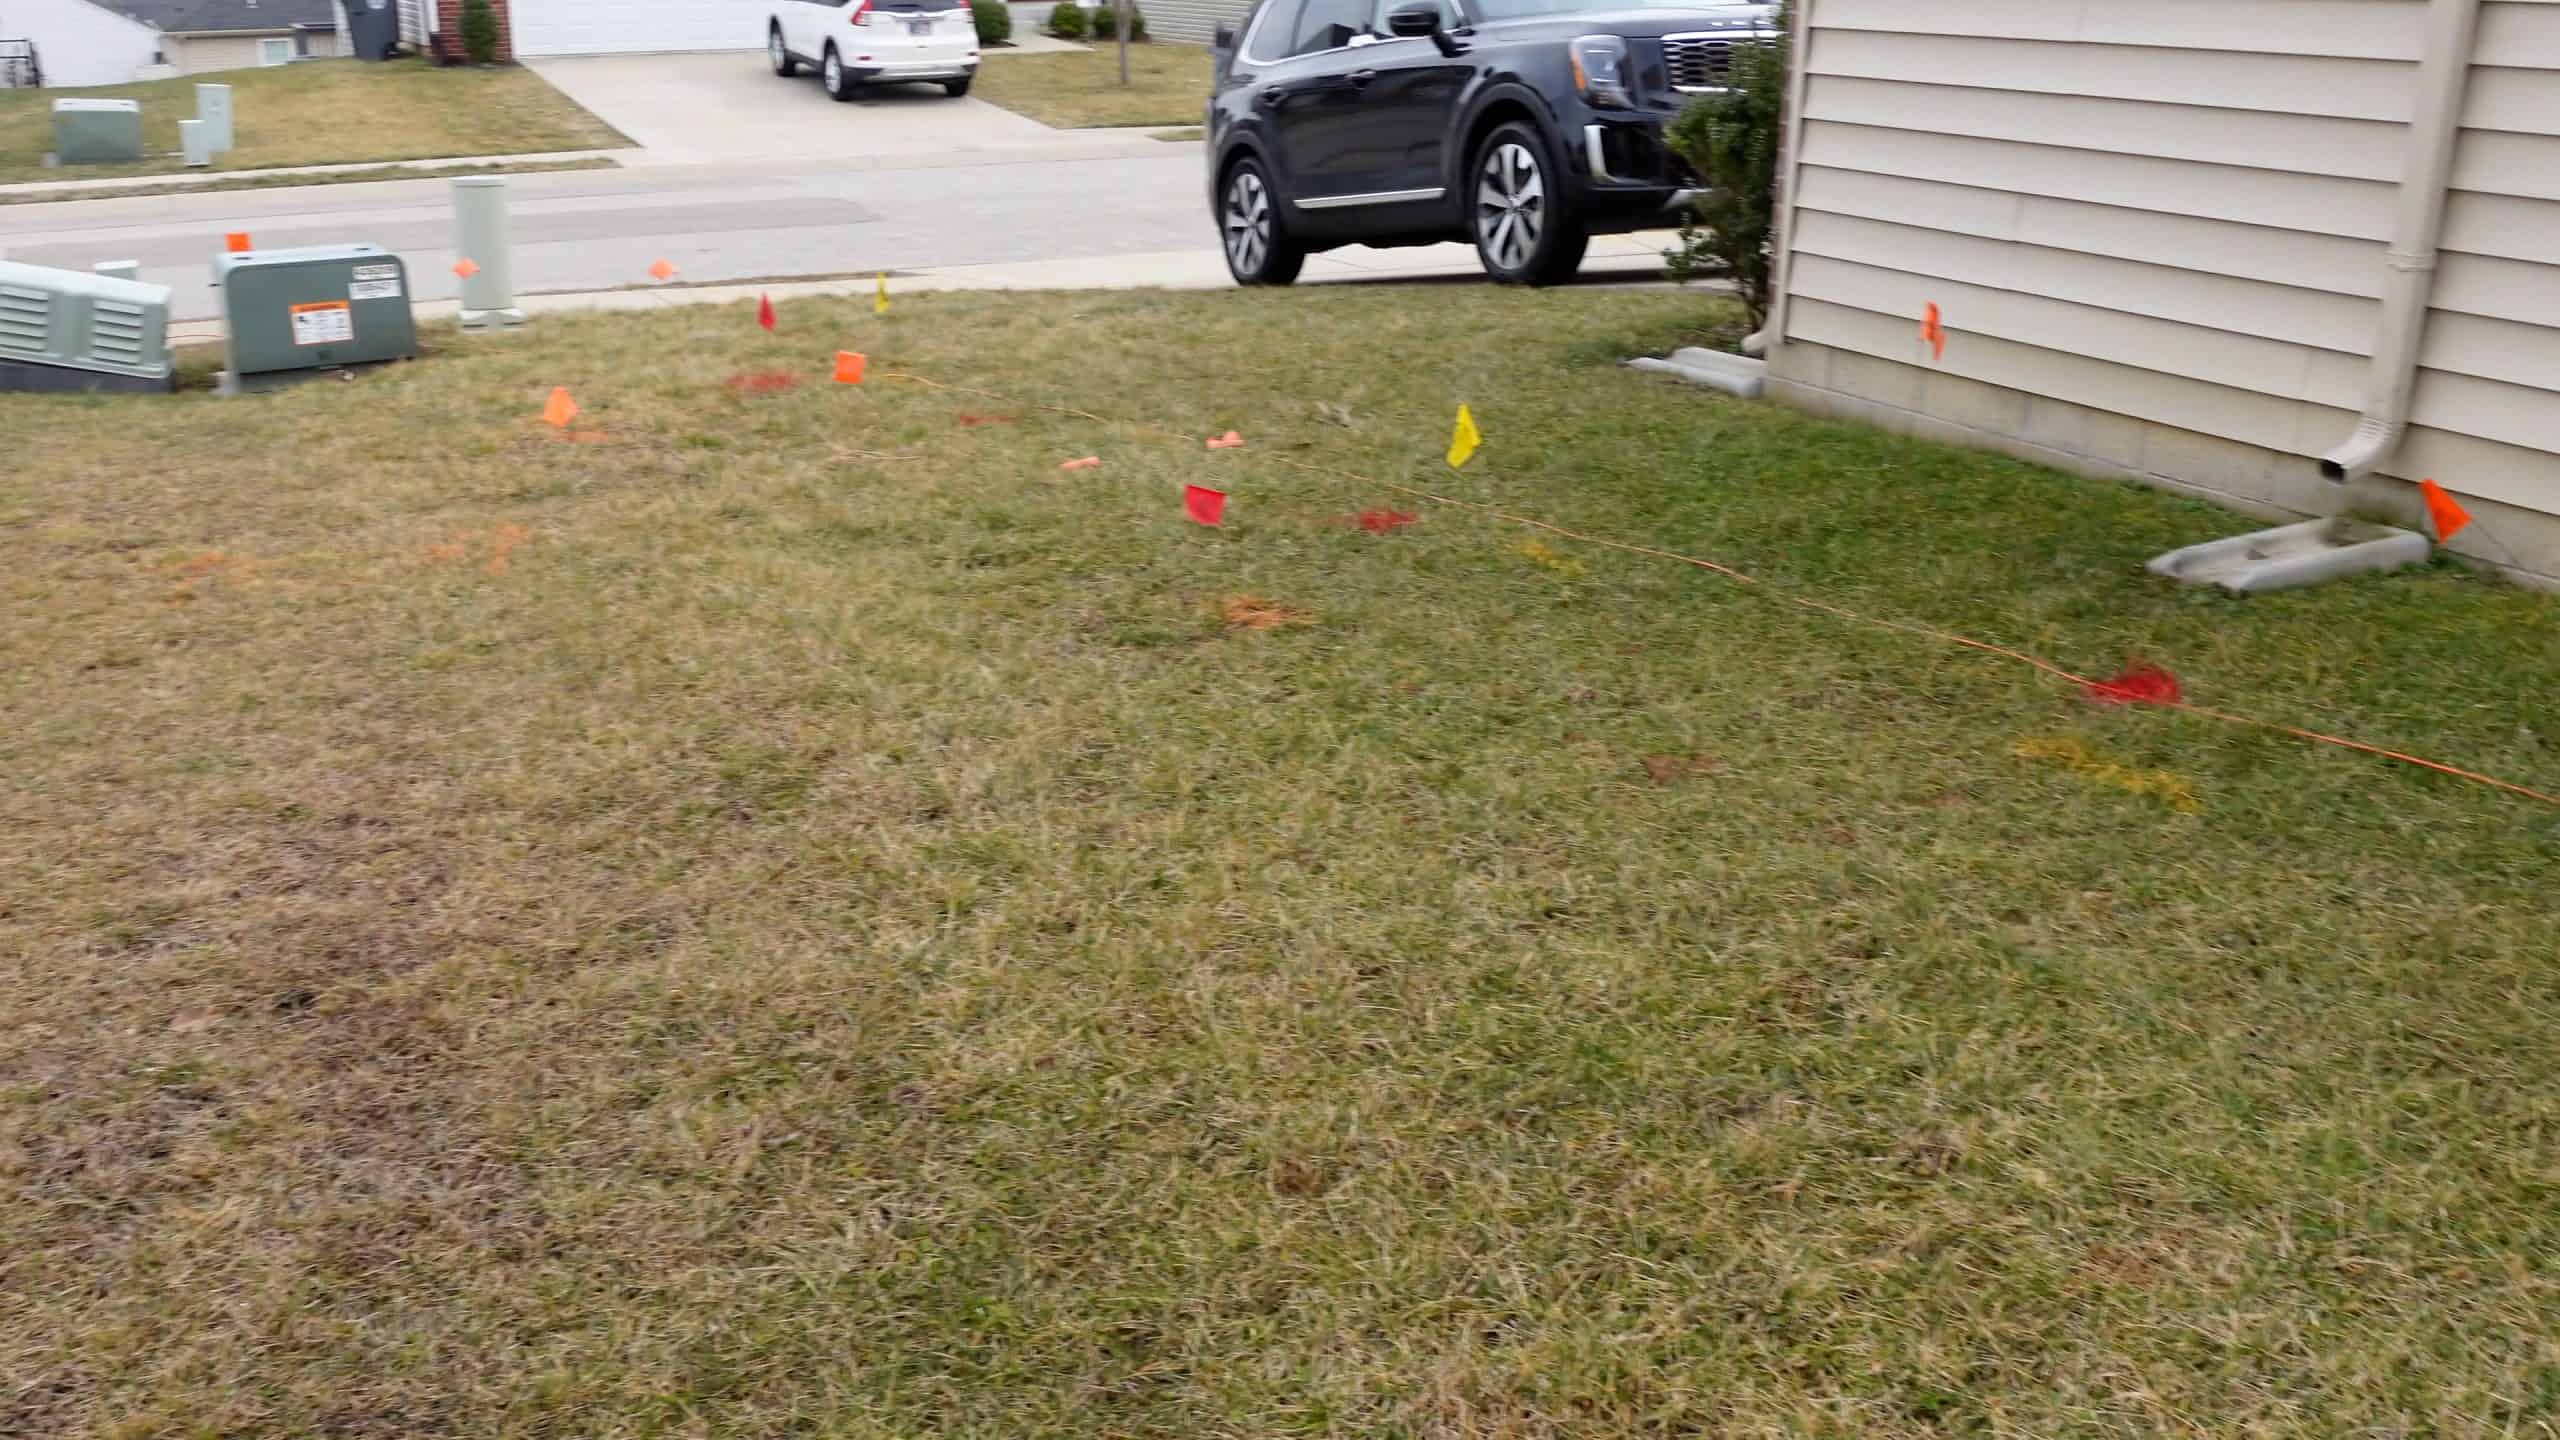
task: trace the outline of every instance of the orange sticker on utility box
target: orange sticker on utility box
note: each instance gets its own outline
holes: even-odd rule
[[[343,301],[327,301],[291,305],[290,312],[293,343],[302,347],[351,342],[354,338],[350,303]]]

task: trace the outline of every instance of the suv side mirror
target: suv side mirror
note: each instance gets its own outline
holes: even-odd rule
[[[1235,29],[1232,23],[1221,23],[1214,29],[1213,48],[1220,50],[1233,50],[1236,41]]]
[[[1398,38],[1425,38],[1436,34],[1443,28],[1440,8],[1436,0],[1424,0],[1424,3],[1401,5],[1388,14],[1388,27],[1390,34]]]

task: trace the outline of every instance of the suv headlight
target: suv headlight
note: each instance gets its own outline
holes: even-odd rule
[[[1577,91],[1589,103],[1598,108],[1632,108],[1629,55],[1625,40],[1613,34],[1584,35],[1570,42],[1569,58]]]

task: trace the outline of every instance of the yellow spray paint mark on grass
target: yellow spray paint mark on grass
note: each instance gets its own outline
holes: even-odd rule
[[[2203,809],[2190,780],[2166,770],[2140,770],[2121,765],[2091,750],[2084,742],[2072,737],[2033,737],[2017,741],[2011,752],[2019,759],[2057,763],[2083,779],[2131,794],[2156,798],[2180,814],[2197,814]]]
[[[1584,573],[1584,566],[1580,560],[1561,555],[1538,539],[1523,539],[1512,547],[1515,553],[1548,570],[1565,577],[1578,577]]]

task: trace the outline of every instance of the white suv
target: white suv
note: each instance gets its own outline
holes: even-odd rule
[[[939,82],[952,97],[966,95],[980,60],[978,36],[967,0],[773,0],[767,48],[776,75],[791,77],[805,64],[816,67],[831,98],[851,100],[860,86],[870,83]]]

